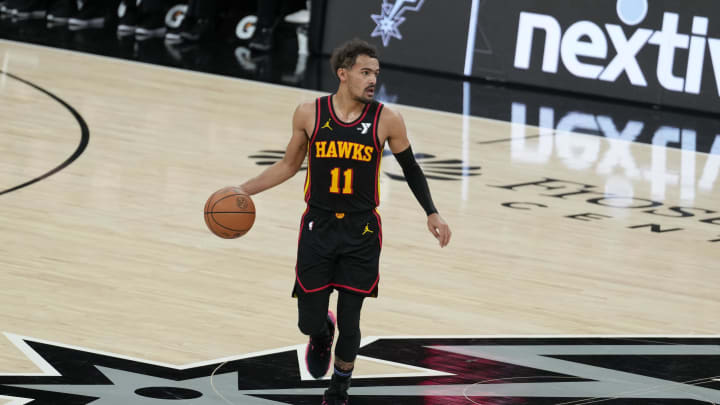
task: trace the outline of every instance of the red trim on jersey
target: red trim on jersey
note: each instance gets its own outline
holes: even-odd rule
[[[368,290],[363,290],[347,286],[334,283],[330,285],[337,288],[342,288],[356,292],[367,294],[370,294],[375,288],[379,282],[379,273],[378,276],[375,281],[372,285]]]
[[[362,121],[365,117],[368,111],[369,111],[370,103],[366,104],[366,106],[363,112],[359,118],[350,123],[345,123],[336,118],[332,104],[331,99],[333,95],[327,96],[328,102],[328,106],[332,119],[338,124],[344,127],[351,127],[357,125],[358,122]]]
[[[310,140],[311,144],[313,142],[319,130],[320,125],[321,109],[321,98],[316,99],[316,115],[315,128],[313,132],[313,134]]]
[[[316,136],[319,131],[321,111],[321,103],[319,97],[316,101],[316,114],[315,127],[312,135],[308,144],[308,159],[308,167],[306,172],[305,187],[305,202],[309,202],[311,191],[310,177],[311,169],[311,164],[312,144]]]
[[[378,236],[379,236],[380,247],[382,248],[382,224],[380,216],[377,210],[373,210],[373,214],[374,214],[378,221],[379,232]]]
[[[377,125],[379,117],[384,105],[381,103],[379,103],[376,112],[373,123],[373,140],[375,145],[375,149],[377,154],[376,170],[375,183],[375,206],[379,205],[379,174],[380,164],[382,156],[383,151],[379,149],[379,140],[377,136]]]
[[[330,287],[341,288],[360,293],[369,294],[373,291],[379,282],[379,274],[375,281],[372,285],[368,290],[363,290],[356,288],[335,283],[331,283],[321,287],[311,290],[307,290],[301,283],[299,277],[296,277],[299,284],[304,293],[312,293],[316,292],[321,291]]]
[[[299,251],[300,242],[302,234],[303,229],[305,225],[304,222],[306,216],[309,211],[310,207],[308,204],[301,218],[300,227],[298,237],[298,249]],[[296,274],[296,278],[299,282],[298,270],[297,259],[296,261],[296,269],[295,267]],[[301,284],[301,286],[302,287],[304,291],[305,289]]]

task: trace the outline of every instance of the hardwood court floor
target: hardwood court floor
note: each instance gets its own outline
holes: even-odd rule
[[[89,127],[89,142],[83,154],[66,168],[41,181],[0,196],[0,331],[172,364],[183,364],[304,343],[305,338],[297,331],[295,301],[290,298],[305,172],[254,198],[259,213],[251,233],[237,240],[222,240],[208,233],[201,213],[206,198],[218,188],[239,183],[259,172],[267,150],[283,150],[290,136],[290,117],[297,103],[317,97],[320,93],[0,41],[1,70],[48,90],[77,110]],[[362,322],[363,336],[426,335],[634,334],[638,335],[717,334],[720,330],[719,269],[720,224],[719,157],[577,134],[548,132],[531,127],[396,105],[405,118],[415,152],[435,155],[421,159],[425,171],[443,179],[429,180],[435,202],[453,229],[453,241],[442,250],[426,229],[424,215],[404,182],[391,178],[401,173],[391,155],[383,161],[381,191],[384,242],[379,300],[367,300]],[[8,75],[0,75],[0,190],[6,190],[49,172],[73,154],[81,141],[81,127],[67,109],[47,95]],[[0,372],[37,372],[37,368],[8,340],[0,337]],[[391,367],[359,361],[357,374],[392,371]],[[562,198],[548,196],[574,192]]]

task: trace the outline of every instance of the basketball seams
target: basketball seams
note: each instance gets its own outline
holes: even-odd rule
[[[241,196],[250,197],[249,195],[240,193],[234,193],[221,198],[216,201],[215,202],[212,207],[211,212],[215,212],[214,209],[216,205],[227,198],[240,195]],[[213,194],[213,197],[216,193],[217,195],[217,192]]]
[[[218,222],[215,218],[213,214],[214,213],[210,213],[210,217],[216,225],[224,229],[234,232],[247,232],[250,228],[243,230],[236,229],[230,228],[219,223]],[[239,236],[243,236],[241,235],[236,235]]]
[[[253,214],[256,212],[252,211],[206,211],[205,214],[235,214],[233,213],[242,214]]]
[[[217,191],[210,196],[206,202],[204,209],[204,215],[206,224],[211,231],[218,236],[225,239],[233,239],[244,235],[251,229],[255,218],[254,203],[248,194],[233,192],[232,188],[228,187]],[[252,211],[245,210],[241,211],[215,211],[218,204],[229,198],[236,198],[239,196],[247,197],[248,208],[252,207]],[[235,228],[225,225],[221,222],[235,222],[232,220],[237,217],[239,222],[249,217],[250,226],[243,229]],[[222,217],[218,218],[219,214],[226,215],[225,221],[221,221]],[[243,217],[231,216],[227,216],[230,214],[239,214]],[[230,234],[218,234],[224,231],[230,232]],[[232,193],[227,195],[221,195],[228,192]]]

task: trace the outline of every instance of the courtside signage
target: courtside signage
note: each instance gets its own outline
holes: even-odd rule
[[[460,0],[449,2],[431,2],[419,0],[379,0],[360,2],[348,0],[335,0],[327,5],[322,52],[328,54],[345,39],[357,36],[379,47],[383,63],[504,82],[526,84],[541,88],[567,90],[577,93],[715,113],[720,112],[720,16],[720,2],[708,0],[609,0],[605,1],[589,0]],[[348,19],[348,14],[359,18]]]
[[[557,74],[559,62],[575,77],[612,82],[616,82],[620,75],[626,74],[633,86],[647,87],[646,74],[638,62],[637,55],[645,46],[657,46],[658,58],[654,73],[660,86],[670,91],[700,94],[703,68],[709,64],[713,73],[719,96],[720,89],[720,39],[707,37],[709,18],[701,16],[692,17],[692,35],[678,33],[679,13],[664,12],[660,30],[637,28],[626,37],[627,28],[616,24],[606,24],[602,27],[594,22],[586,20],[575,22],[563,32],[557,20],[549,15],[521,11],[519,19],[514,68],[525,70],[530,69],[530,57],[535,31],[543,31],[545,35],[542,72]],[[689,49],[687,60],[678,57],[679,51]],[[709,62],[705,60],[706,47],[710,52]],[[617,53],[610,59],[610,46]],[[579,57],[585,57],[593,62],[582,62]]]
[[[509,77],[524,82],[531,80],[567,89],[633,100],[716,112],[720,110],[720,32],[711,33],[717,3],[693,1],[673,5],[676,10],[668,10],[666,1],[622,0],[603,2],[578,0],[565,2],[567,7],[556,7],[561,2],[553,1],[541,11],[536,6],[530,10],[520,9],[516,17],[516,28],[513,59]],[[703,2],[703,7],[695,6]]]

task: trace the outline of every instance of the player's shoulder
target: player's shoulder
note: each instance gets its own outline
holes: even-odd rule
[[[302,126],[311,125],[315,118],[315,100],[311,101],[305,101],[298,104],[293,115],[293,120],[297,125]]]
[[[298,104],[296,108],[296,114],[306,115],[307,114],[313,115],[315,112],[315,106],[316,102],[317,101],[314,100],[310,101],[305,101]]]
[[[390,107],[385,104],[383,104],[382,112],[380,117],[380,121],[381,125],[391,127],[404,126],[404,121],[403,117],[400,112]]]

